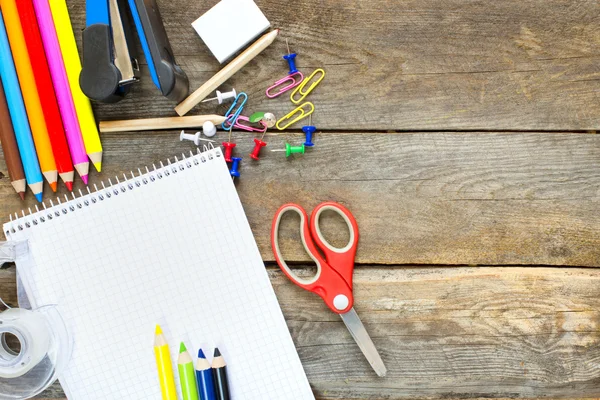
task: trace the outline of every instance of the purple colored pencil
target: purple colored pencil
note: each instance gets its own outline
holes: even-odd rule
[[[89,163],[84,144],[81,130],[77,116],[72,94],[70,88],[68,79],[50,7],[48,0],[33,0],[37,18],[48,63],[57,98],[58,103],[73,163],[75,168],[86,185],[88,181]]]

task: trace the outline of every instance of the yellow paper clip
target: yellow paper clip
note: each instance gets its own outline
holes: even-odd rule
[[[314,71],[309,77],[305,78],[302,82],[291,94],[290,99],[294,104],[298,104],[304,100],[306,96],[312,92],[320,82],[324,79],[325,75],[325,71],[319,68]],[[303,90],[307,85],[319,72],[321,76],[313,82],[307,90]],[[298,92],[301,96],[298,100],[293,99]]]
[[[276,126],[278,130],[283,130],[312,114],[314,111],[314,107],[313,103],[309,102],[305,102],[289,113],[277,121]],[[280,126],[281,122],[286,120],[291,120],[291,121],[284,126]],[[300,113],[300,116],[295,117],[292,121],[292,117],[297,113]],[[310,111],[306,112],[304,107],[310,107]]]

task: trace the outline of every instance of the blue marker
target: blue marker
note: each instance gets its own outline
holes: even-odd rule
[[[196,377],[199,396],[201,400],[216,400],[216,396],[215,394],[212,375],[212,371],[211,367],[209,363],[206,359],[202,349],[199,349],[198,354],[198,358],[196,368]]]
[[[3,85],[11,119],[22,162],[27,183],[38,201],[42,203],[43,180],[32,136],[16,71],[11,52],[3,17],[0,11],[0,76]]]

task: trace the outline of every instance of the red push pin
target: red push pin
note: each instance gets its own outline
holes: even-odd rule
[[[223,142],[222,145],[224,146],[225,150],[225,160],[226,162],[230,162],[234,161],[232,159],[233,148],[236,147],[236,144],[231,142]]]
[[[254,140],[255,144],[254,148],[251,154],[250,155],[251,158],[255,160],[259,160],[259,155],[262,148],[263,147],[267,146],[267,143],[259,139],[255,138]]]

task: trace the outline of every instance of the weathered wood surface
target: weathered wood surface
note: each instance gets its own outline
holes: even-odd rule
[[[600,397],[600,270],[572,268],[435,268],[411,267],[390,269],[370,266],[355,271],[355,307],[379,350],[388,369],[388,377],[381,379],[376,377],[338,316],[330,312],[319,298],[296,287],[277,268],[268,271],[309,379],[317,397],[321,399],[362,399],[516,397]],[[7,294],[5,299],[14,305],[14,268],[0,271],[0,291]],[[41,397],[63,398],[58,386]]]
[[[356,216],[362,233],[357,263],[391,264],[565,265],[574,266],[600,266],[600,136],[588,134],[486,133],[439,133],[387,134],[342,133],[317,135],[317,146],[302,157],[285,158],[284,154],[268,151],[283,148],[285,141],[300,142],[301,134],[270,135],[260,163],[252,162],[248,156],[253,143],[249,134],[236,135],[237,153],[245,157],[241,170],[244,177],[237,182],[238,190],[264,260],[274,260],[270,245],[270,226],[272,217],[277,208],[287,202],[297,202],[310,210],[320,201],[335,200],[347,205]],[[100,185],[101,179],[113,178],[194,148],[190,142],[180,143],[177,133],[138,134],[103,134],[106,157],[102,176],[92,173],[90,182]],[[288,246],[298,238],[298,230],[291,219],[281,237],[285,257],[292,261],[309,261],[301,246]],[[5,174],[0,190],[0,216],[3,220],[23,206],[11,187]],[[329,229],[333,239],[342,240],[344,230]],[[29,195],[25,207],[34,207],[33,197]],[[223,132],[216,139],[226,140]],[[61,184],[61,196],[67,192]]]
[[[270,109],[280,116],[293,108],[288,99],[266,100],[264,90],[287,72],[287,64],[280,58],[286,51],[284,38],[289,38],[291,49],[298,53],[298,67],[306,73],[322,66],[327,72],[326,80],[311,98],[317,109],[313,119],[323,129],[366,130],[472,129],[495,130],[594,130],[600,128],[600,33],[596,30],[600,9],[596,0],[514,0],[502,1],[374,0],[370,1],[308,0],[256,0],[274,27],[282,28],[281,38],[228,82],[225,87],[246,91],[250,96],[249,106],[257,110]],[[221,67],[191,27],[192,22],[217,1],[158,0],[176,58],[189,76],[192,90],[196,89]],[[175,116],[172,102],[162,98],[152,84],[146,67],[142,70],[143,81],[120,106],[99,106],[103,118]],[[77,32],[84,27],[84,1],[68,0]],[[213,113],[215,104],[206,104],[192,113]],[[227,107],[222,105],[218,110],[224,114]]]

